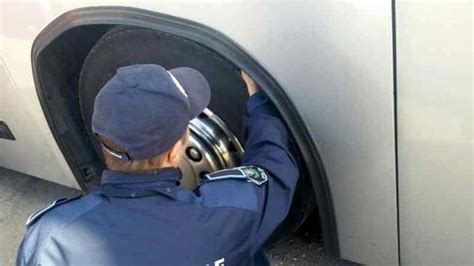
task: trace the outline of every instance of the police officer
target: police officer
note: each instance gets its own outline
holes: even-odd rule
[[[218,171],[205,176],[195,191],[179,187],[181,175],[177,168],[183,156],[189,134],[188,125],[191,120],[200,114],[210,101],[210,89],[205,77],[195,69],[183,67],[167,70],[157,64],[122,66],[96,97],[91,127],[101,143],[107,169],[103,172],[100,187],[85,196],[67,200],[59,200],[30,217],[27,223],[27,232],[18,252],[17,265],[262,265],[269,264],[261,250],[262,245],[288,213],[298,176],[296,164],[289,152],[287,131],[272,105],[250,77],[242,72],[250,97],[247,103],[245,152],[240,167]]]

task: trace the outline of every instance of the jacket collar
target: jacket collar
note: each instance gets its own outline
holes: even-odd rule
[[[181,171],[177,168],[173,168],[169,167],[142,173],[129,173],[121,172],[106,170],[103,171],[101,181],[101,185],[109,184],[111,185],[132,184],[141,184],[145,185],[148,183],[156,185],[158,183],[174,183],[177,185],[179,185],[181,177]]]

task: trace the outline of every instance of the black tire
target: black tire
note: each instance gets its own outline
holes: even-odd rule
[[[145,64],[150,63],[162,65],[167,69],[184,66],[195,68],[206,76],[212,90],[212,97],[209,108],[220,116],[232,129],[239,139],[243,138],[242,115],[245,110],[245,103],[247,96],[243,81],[241,80],[239,72],[232,64],[208,49],[184,38],[148,29],[117,26],[113,28],[102,37],[92,49],[86,59],[81,72],[79,88],[80,105],[84,121],[90,134],[91,117],[93,110],[94,99],[100,89],[115,73],[119,67],[135,64]]]
[[[91,135],[91,120],[95,96],[103,86],[115,73],[119,67],[135,64],[153,63],[163,65],[166,69],[184,66],[191,67],[201,71],[208,80],[212,91],[212,97],[209,108],[225,121],[243,144],[244,131],[243,126],[243,117],[247,95],[246,90],[238,69],[228,61],[213,51],[192,41],[178,36],[143,28],[116,26],[106,33],[95,45],[86,58],[80,77],[79,90],[80,105],[84,122],[93,142],[97,141]],[[308,215],[314,206],[314,196],[311,185],[307,183],[307,179],[301,178],[293,202],[293,206],[289,216],[272,237],[272,242],[279,240],[283,236],[295,231]],[[303,165],[301,166],[302,172],[305,173]],[[98,150],[98,144],[93,144]]]

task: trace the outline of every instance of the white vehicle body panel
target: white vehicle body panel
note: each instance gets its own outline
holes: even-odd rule
[[[473,149],[472,76],[472,1],[439,2],[427,4],[419,2],[401,1],[397,3],[397,48],[398,142],[400,229],[401,264],[474,265],[473,244],[474,239],[473,230],[473,164],[472,155]]]

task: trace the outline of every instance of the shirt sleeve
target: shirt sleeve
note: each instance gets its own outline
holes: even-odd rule
[[[251,251],[256,252],[287,215],[291,204],[299,173],[297,165],[288,148],[288,133],[286,127],[281,120],[276,109],[264,93],[260,91],[248,99],[247,106],[247,113],[245,119],[246,141],[244,146],[245,150],[242,160],[242,166],[256,166],[263,169],[268,177],[268,181],[260,186],[254,186],[257,196],[257,220],[253,229],[251,243]]]
[[[213,173],[214,178],[203,181],[197,190],[202,204],[207,207],[228,207],[240,212],[244,211],[251,212],[252,221],[248,233],[249,237],[246,242],[250,253],[255,254],[287,215],[291,204],[299,173],[297,165],[288,148],[288,133],[276,109],[263,92],[258,92],[248,99],[247,106],[247,111],[244,121],[246,140],[244,145],[245,151],[240,165],[244,167],[258,168],[263,171],[268,180],[260,184],[249,182],[249,178],[238,174],[239,170],[231,169],[226,169]]]

